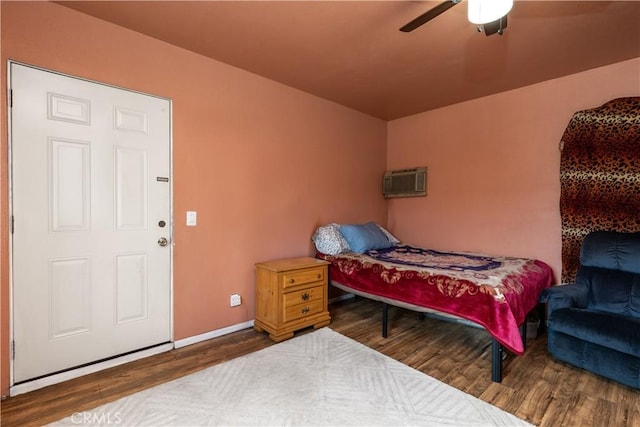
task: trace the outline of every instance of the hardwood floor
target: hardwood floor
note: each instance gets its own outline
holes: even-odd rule
[[[507,411],[533,424],[544,426],[640,426],[640,392],[550,359],[546,352],[546,336],[529,341],[525,357],[508,356],[504,363],[503,383],[490,382],[490,338],[483,330],[428,318],[420,320],[417,313],[397,308],[389,308],[389,338],[383,339],[380,333],[381,304],[363,299],[339,301],[329,307],[332,317],[331,328],[399,361]],[[35,391],[2,400],[1,426],[33,426],[46,424],[78,412],[87,411],[97,406],[141,390],[274,344],[266,336],[247,329],[235,333],[158,355]]]

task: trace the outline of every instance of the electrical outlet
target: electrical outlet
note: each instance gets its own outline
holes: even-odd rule
[[[241,305],[241,296],[238,294],[232,294],[230,297],[230,306],[232,307],[236,306]]]
[[[186,214],[186,225],[189,226],[196,226],[197,224],[197,212],[195,211],[187,211]]]

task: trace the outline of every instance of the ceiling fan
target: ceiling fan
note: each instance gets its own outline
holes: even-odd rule
[[[470,22],[478,25],[478,31],[484,31],[487,36],[497,33],[502,35],[504,30],[507,26],[507,15],[513,5],[513,0],[468,0],[468,18]],[[410,32],[423,25],[461,2],[463,0],[448,0],[441,3],[419,16],[399,29],[403,32]]]

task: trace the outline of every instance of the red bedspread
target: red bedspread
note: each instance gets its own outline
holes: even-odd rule
[[[454,315],[474,322],[481,325],[506,348],[512,352],[521,355],[524,349],[518,326],[524,322],[528,312],[536,306],[541,291],[552,284],[552,270],[548,265],[538,260],[507,257],[497,257],[465,253],[442,252],[402,245],[391,248],[371,251],[361,254],[350,253],[333,256],[319,253],[318,257],[331,262],[329,269],[330,279],[353,289]]]

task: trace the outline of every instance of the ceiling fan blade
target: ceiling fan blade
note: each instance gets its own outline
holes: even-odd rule
[[[434,7],[405,25],[399,29],[403,32],[410,32],[421,26],[427,22],[433,19],[457,4],[461,2],[461,0],[447,0]]]

